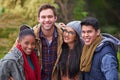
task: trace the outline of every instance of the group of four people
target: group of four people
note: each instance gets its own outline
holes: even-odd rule
[[[48,4],[46,4],[41,6],[38,12],[38,22],[40,23],[31,29],[26,25],[22,26],[20,29],[19,35],[16,43],[12,49],[9,52],[0,62],[0,80],[6,80],[10,79],[15,80],[118,80],[118,68],[117,51],[118,47],[120,44],[120,40],[114,37],[109,34],[102,34],[100,33],[99,24],[97,19],[92,17],[88,17],[84,19],[81,21],[72,21],[62,27],[61,26],[61,25],[56,24],[57,17],[55,7],[52,6]]]

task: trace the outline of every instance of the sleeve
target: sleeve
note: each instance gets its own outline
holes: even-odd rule
[[[0,80],[8,80],[10,76],[10,70],[8,64],[10,63],[7,61],[0,61]]]
[[[102,63],[101,68],[102,72],[103,72],[106,79],[107,80],[118,80],[118,63],[116,57],[109,53],[105,55],[104,55],[102,59]]]

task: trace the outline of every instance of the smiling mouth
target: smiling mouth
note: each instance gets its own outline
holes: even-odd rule
[[[31,49],[29,49],[25,51],[29,52],[33,52],[32,51]]]
[[[89,42],[91,40],[89,39],[85,39],[86,42]]]
[[[68,37],[64,37],[65,40],[69,40],[69,38]]]

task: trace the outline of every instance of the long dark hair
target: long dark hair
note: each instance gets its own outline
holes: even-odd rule
[[[82,53],[83,44],[82,41],[78,36],[78,34],[73,48],[73,49],[70,53],[69,63],[68,64],[68,77],[71,78],[75,77],[76,75],[76,73],[77,75],[80,70],[79,67],[80,61],[80,57]],[[62,53],[60,59],[60,60],[57,67],[58,67],[58,80],[61,80],[60,76],[61,78],[60,74],[61,75],[60,73],[62,72],[62,76],[65,76],[66,74],[66,68],[67,70],[66,65],[68,57],[69,49],[68,45],[65,43],[63,43],[62,48]]]

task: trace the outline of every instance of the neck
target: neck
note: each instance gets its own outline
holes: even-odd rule
[[[68,43],[69,49],[73,49],[74,45],[74,43],[69,43],[69,45]]]
[[[48,30],[46,30],[42,28],[43,36],[44,34],[45,38],[49,39],[48,40],[48,41],[52,40],[52,39],[54,32],[54,26],[52,29]]]

